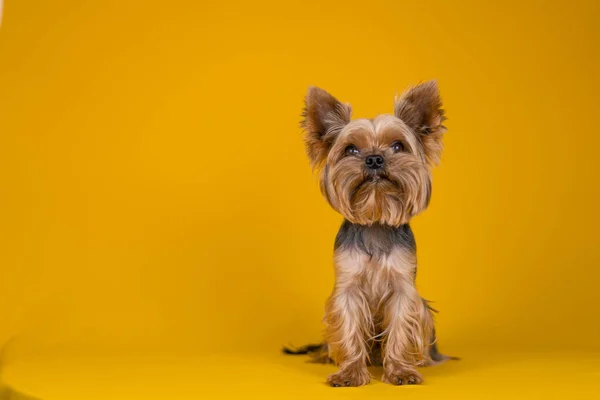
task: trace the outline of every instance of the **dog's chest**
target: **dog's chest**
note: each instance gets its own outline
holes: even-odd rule
[[[408,224],[397,227],[378,224],[368,225],[362,225],[354,224],[346,220],[341,226],[335,241],[335,248],[336,252],[343,251],[355,251],[366,255],[373,259],[384,260],[393,256],[396,252],[401,251],[411,253],[416,253],[416,245],[412,231]]]
[[[346,221],[341,227],[336,240],[336,265],[338,281],[358,284],[370,300],[376,300],[386,296],[403,282],[414,279],[416,271],[416,248],[413,234],[408,225],[394,227],[378,225],[366,226],[352,224]]]

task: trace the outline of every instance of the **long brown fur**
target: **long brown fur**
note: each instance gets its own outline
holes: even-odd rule
[[[351,120],[351,108],[321,89],[311,87],[307,93],[302,125],[305,131],[305,142],[311,165],[319,171],[321,191],[331,206],[357,229],[357,242],[335,248],[335,286],[326,306],[326,342],[323,346],[313,345],[295,353],[312,353],[320,361],[334,361],[340,370],[326,379],[331,386],[360,386],[370,382],[367,363],[382,363],[384,368],[383,381],[394,384],[416,384],[423,380],[415,368],[447,359],[437,351],[431,307],[420,296],[415,286],[416,266],[416,250],[411,236],[402,236],[403,232],[409,232],[408,222],[427,207],[431,193],[431,167],[439,162],[442,146],[444,114],[436,82],[432,81],[410,88],[396,101],[394,115],[381,115],[373,119]],[[389,246],[385,247],[378,241],[382,233],[392,235]],[[373,168],[368,166],[369,158],[380,157],[383,166]]]

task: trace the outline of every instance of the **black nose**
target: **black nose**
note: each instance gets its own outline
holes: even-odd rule
[[[377,169],[382,168],[384,164],[384,160],[382,156],[378,155],[371,155],[366,158],[365,162],[366,166],[370,169]]]

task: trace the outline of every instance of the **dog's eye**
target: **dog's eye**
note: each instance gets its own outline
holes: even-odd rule
[[[359,150],[354,145],[350,145],[346,147],[345,152],[346,155],[355,155],[359,154]]]
[[[395,154],[403,151],[405,150],[405,148],[402,142],[398,141],[396,141],[392,143],[391,147]]]

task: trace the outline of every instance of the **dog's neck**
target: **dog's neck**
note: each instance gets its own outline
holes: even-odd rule
[[[359,251],[376,258],[389,255],[395,248],[401,248],[416,253],[416,244],[412,230],[408,224],[404,224],[397,227],[380,224],[364,225],[354,224],[345,219],[335,239],[335,250],[354,250]]]

